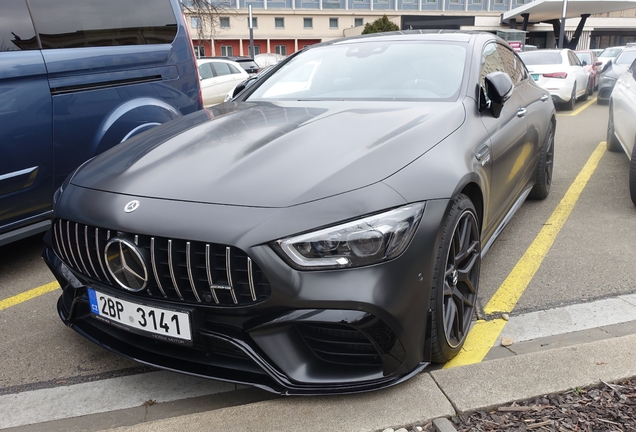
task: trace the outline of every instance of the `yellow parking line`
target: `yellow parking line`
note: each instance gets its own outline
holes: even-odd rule
[[[60,288],[58,282],[51,282],[51,283],[38,287],[17,295],[4,300],[0,301],[0,311],[10,307],[24,302],[31,299],[52,291]]]
[[[595,98],[591,99],[586,103],[582,106],[576,110],[568,114],[557,114],[557,116],[575,116],[577,115],[585,109],[597,101],[597,100],[596,96]]]
[[[605,142],[601,142],[597,147],[533,242],[505,280],[484,308],[484,312],[488,315],[511,312],[543,261],[559,232],[567,220],[581,193],[597,167],[600,160],[605,152],[606,146]],[[503,319],[499,318],[491,321],[478,320],[469,333],[462,349],[458,355],[443,367],[447,368],[481,362],[497,340],[506,323]]]

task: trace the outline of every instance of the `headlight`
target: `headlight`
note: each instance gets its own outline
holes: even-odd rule
[[[292,266],[301,269],[328,269],[364,266],[392,259],[400,255],[408,246],[415,232],[423,213],[425,203],[415,203],[386,212],[321,230],[276,241],[272,245],[275,249],[279,250]]]

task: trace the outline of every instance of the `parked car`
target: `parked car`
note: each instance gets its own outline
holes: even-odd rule
[[[275,64],[264,67],[259,73],[246,79],[247,80],[242,81],[230,90],[226,95],[223,102],[227,102],[231,100],[240,93],[240,92],[254,84],[256,80],[260,79],[265,76],[268,72],[274,68]]]
[[[246,71],[250,76],[257,74],[261,68],[253,58],[244,56],[230,56],[222,57],[216,56],[218,57],[202,57],[202,59],[211,59],[215,60],[219,59],[232,61],[238,63],[242,69]]]
[[[232,61],[221,59],[197,59],[198,69],[201,82],[201,87],[204,106],[208,107],[223,102],[227,93],[239,83],[245,80],[249,77],[248,73],[237,63]]]
[[[609,151],[616,152],[624,151],[627,156],[630,160],[629,187],[632,202],[636,205],[636,148],[635,144],[636,138],[636,59],[624,74],[618,79],[610,97],[609,106],[609,115],[606,144]]]
[[[588,89],[589,75],[574,52],[568,49],[558,50],[539,50],[519,53],[534,81],[540,86],[549,91],[555,103],[561,103],[565,109],[573,110],[578,99],[587,100],[589,94]]]
[[[0,245],[46,231],[51,225],[53,194],[71,171],[90,158],[152,127],[202,108],[200,89],[191,41],[177,0],[159,2],[152,0],[128,1],[68,0],[61,3],[39,0],[6,0],[0,4]]]
[[[550,94],[531,80],[521,60],[502,39],[490,33],[405,31],[329,41],[296,53],[272,74],[245,90],[233,101],[176,120],[133,139],[82,166],[64,183],[57,196],[54,225],[46,237],[45,259],[63,288],[57,310],[66,325],[108,350],[143,363],[195,375],[248,384],[284,394],[348,393],[382,388],[404,381],[433,362],[447,362],[461,350],[477,307],[481,259],[527,197],[544,199],[551,189],[556,118]],[[305,76],[305,86],[295,85]]]
[[[624,49],[614,60],[609,63],[606,69],[601,74],[599,82],[599,90],[597,96],[597,104],[606,104],[608,103],[616,81],[623,75],[630,66],[636,57],[636,47],[630,47]]]
[[[604,69],[606,64],[610,61],[614,59],[621,53],[625,46],[615,46],[613,47],[609,47],[604,49],[598,57],[598,58],[602,63],[601,68]]]
[[[260,68],[264,68],[268,66],[274,65],[283,60],[288,56],[272,53],[264,53],[262,54],[258,54],[254,56],[254,60]]]
[[[591,49],[591,51],[593,51],[597,57],[597,59],[600,55],[604,50],[605,49]],[[602,65],[601,66],[602,68]]]
[[[594,91],[598,89],[599,78],[600,76],[602,63],[598,60],[595,53],[591,50],[578,50],[574,51],[576,55],[585,69],[589,74],[588,95],[592,95]]]

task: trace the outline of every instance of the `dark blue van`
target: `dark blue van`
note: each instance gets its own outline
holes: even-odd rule
[[[86,160],[131,137],[159,124],[202,108],[201,92],[191,41],[177,0],[1,0],[0,5],[0,245],[46,230],[50,224],[53,193],[69,173]]]

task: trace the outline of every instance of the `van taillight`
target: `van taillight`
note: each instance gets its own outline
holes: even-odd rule
[[[549,78],[556,78],[563,79],[567,78],[567,73],[565,72],[557,72],[553,73],[547,73],[543,74],[544,77]]]

